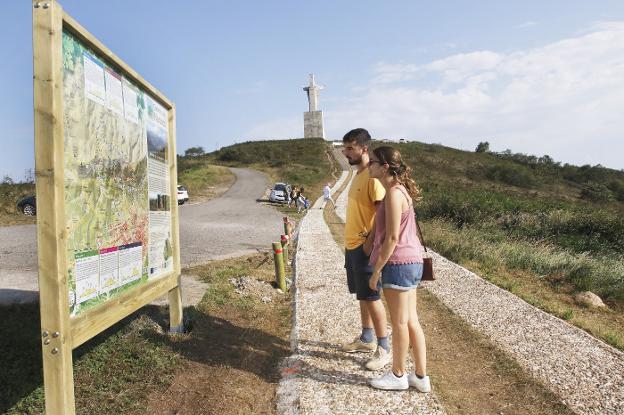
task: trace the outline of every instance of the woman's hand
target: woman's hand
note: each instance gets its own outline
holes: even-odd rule
[[[369,288],[374,291],[378,291],[378,287],[377,286],[381,276],[380,273],[380,271],[376,271],[375,273],[374,271],[369,280]]]

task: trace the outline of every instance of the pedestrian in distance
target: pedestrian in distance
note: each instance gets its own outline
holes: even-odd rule
[[[301,187],[298,191],[296,195],[296,202],[295,202],[297,209],[297,213],[300,213],[301,211],[306,209],[306,202],[304,194],[305,189],[303,188],[305,187]]]
[[[369,256],[373,246],[373,236],[371,232],[375,218],[376,204],[383,200],[385,190],[378,180],[370,177],[368,171],[370,135],[364,128],[350,130],[343,138],[344,149],[343,153],[351,166],[355,166],[357,170],[349,191],[346,210],[345,233],[345,267],[349,292],[356,295],[360,307],[361,333],[351,342],[343,345],[343,352],[374,352],[373,356],[366,362],[365,367],[370,370],[379,370],[391,362],[391,352],[388,340],[388,332],[385,308],[381,301],[379,292],[369,288],[369,281],[373,270],[369,263]]]
[[[370,385],[375,388],[389,390],[405,390],[411,386],[422,392],[429,392],[431,387],[429,378],[426,374],[426,351],[424,334],[418,319],[416,305],[416,288],[422,277],[423,265],[423,247],[417,235],[413,203],[420,198],[420,191],[410,176],[411,169],[405,165],[398,150],[388,145],[373,150],[368,163],[370,176],[379,180],[385,190],[384,201],[377,206],[373,247],[369,264],[374,268],[369,283],[370,290],[379,290],[380,282],[390,313],[393,337],[392,344],[393,352],[392,369],[381,377],[370,380]],[[406,360],[411,343],[415,373],[408,374],[406,370]]]
[[[296,200],[298,192],[298,188],[297,186],[293,186],[291,189],[288,202],[288,207],[290,207],[292,202],[293,203],[294,203],[296,207]]]
[[[330,183],[328,183],[324,186],[323,191],[323,201],[321,206],[320,209],[324,209],[325,206],[328,201],[331,201],[332,205],[335,210],[336,207],[335,203],[331,195],[331,188]]]

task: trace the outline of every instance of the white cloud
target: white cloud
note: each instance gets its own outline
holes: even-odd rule
[[[340,137],[350,129],[358,126],[367,127],[376,137],[393,138],[410,138],[472,149],[480,141],[488,139],[495,150],[509,149],[539,155],[548,154],[563,162],[601,164],[617,168],[624,168],[624,118],[620,115],[624,104],[624,22],[597,22],[581,35],[536,48],[505,54],[485,50],[453,55],[423,65],[406,62],[377,64],[373,67],[374,75],[366,86],[355,92],[360,95],[333,104],[326,112],[326,130],[331,137]],[[591,144],[600,141],[599,147]]]

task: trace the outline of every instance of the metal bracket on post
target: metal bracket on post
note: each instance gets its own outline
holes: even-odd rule
[[[180,334],[185,332],[184,324],[183,323],[175,327],[170,327],[169,332],[171,334]]]

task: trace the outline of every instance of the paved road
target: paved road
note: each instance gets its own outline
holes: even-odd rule
[[[231,168],[237,179],[230,189],[220,197],[201,204],[179,206],[180,228],[181,260],[183,266],[198,264],[214,259],[237,256],[247,253],[270,249],[271,242],[279,241],[279,235],[283,232],[282,215],[277,210],[256,201],[269,185],[268,179],[264,174],[248,169]],[[36,229],[36,225],[21,225],[19,226],[0,227],[0,303],[28,301],[38,298]]]

